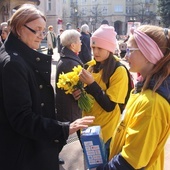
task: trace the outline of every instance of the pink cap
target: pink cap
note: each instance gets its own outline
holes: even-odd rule
[[[101,25],[92,35],[91,40],[91,47],[98,47],[109,51],[114,53],[117,45],[116,46],[117,42],[116,36],[117,34],[115,31],[114,27],[110,26],[107,25],[107,24],[103,24],[105,25]]]

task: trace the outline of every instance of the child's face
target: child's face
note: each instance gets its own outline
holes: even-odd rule
[[[139,49],[134,40],[133,37],[130,37],[128,41],[127,40],[128,55],[126,52],[126,56],[125,56],[129,64],[129,71],[134,72],[142,73],[146,71],[148,66],[148,62],[149,64],[148,60],[147,60]]]
[[[109,56],[110,52],[107,50],[97,47],[92,47],[94,57],[97,62],[99,62],[103,63]]]

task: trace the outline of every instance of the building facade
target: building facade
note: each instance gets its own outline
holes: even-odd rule
[[[119,35],[123,35],[127,34],[128,28],[128,22],[132,23],[133,27],[135,25],[139,25],[139,23],[144,24],[152,24],[157,25],[159,21],[157,19],[157,6],[158,0],[104,0],[63,0],[63,16],[62,14],[63,21],[63,25],[67,27],[68,23],[73,28],[79,27],[83,24],[85,23],[89,25],[92,33],[94,31],[101,25],[102,20],[104,19],[108,20],[110,25],[114,26],[116,31]]]
[[[15,11],[17,9],[23,4],[27,3],[37,5],[37,7],[40,3],[40,1],[38,0],[0,0],[0,23],[2,22],[6,22],[11,16]]]
[[[0,0],[0,22],[7,21],[12,14],[18,7],[24,3],[31,3],[37,5],[37,8],[44,12],[47,18],[47,28],[49,25],[53,25],[55,33],[59,33],[60,28],[67,29],[81,27],[81,25],[85,23],[89,25],[91,33],[93,32],[100,26],[103,19],[107,19],[110,25],[114,26],[116,31],[118,35],[127,35],[129,31],[129,27],[133,26],[137,26],[140,24],[150,24],[159,25],[159,18],[157,15],[157,8],[158,0]]]
[[[55,32],[58,34],[60,29],[62,26],[62,21],[63,17],[62,14],[63,6],[62,4],[63,0],[41,0],[41,2],[39,6],[37,7],[46,15],[47,21],[47,27],[51,25],[53,26]]]

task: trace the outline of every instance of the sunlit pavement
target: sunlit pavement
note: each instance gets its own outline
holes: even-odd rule
[[[84,157],[81,146],[76,134],[74,134],[70,136],[68,140],[68,144],[66,145],[65,145],[60,154],[60,156],[65,162],[65,164],[64,165],[60,165],[60,170],[86,170],[85,166]],[[51,82],[54,88],[55,85],[55,80],[56,64],[59,58],[59,55],[56,48],[55,50],[54,48],[54,56],[53,54],[52,59],[53,57],[52,66]],[[165,149],[165,169],[163,170],[170,170],[170,136],[166,144]],[[122,61],[124,65],[125,64],[128,68],[128,64],[126,61]],[[41,51],[44,53],[47,53],[47,51],[45,50]],[[132,74],[134,77],[135,79],[136,74]]]

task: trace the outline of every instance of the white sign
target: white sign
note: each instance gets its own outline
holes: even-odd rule
[[[133,26],[136,30],[141,24],[140,22],[128,22],[127,29],[127,35],[131,34],[130,33],[130,30]]]

